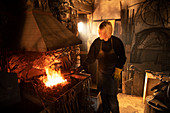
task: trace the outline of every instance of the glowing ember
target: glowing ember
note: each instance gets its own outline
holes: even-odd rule
[[[62,77],[61,74],[61,70],[57,71],[54,70],[50,68],[45,68],[47,76],[43,76],[39,79],[42,80],[47,87],[52,87],[58,84],[66,84],[67,82],[67,80]]]

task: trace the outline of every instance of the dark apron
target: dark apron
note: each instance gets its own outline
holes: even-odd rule
[[[97,58],[98,60],[98,84],[97,86],[99,91],[101,91],[106,94],[114,95],[117,94],[117,81],[115,80],[114,79],[112,75],[114,71],[116,62],[117,62],[118,58],[113,48],[113,43],[111,38],[111,50],[107,52],[106,52],[102,50],[103,44],[103,42],[101,41],[99,53]]]

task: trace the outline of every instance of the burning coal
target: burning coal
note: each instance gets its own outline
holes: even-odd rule
[[[58,71],[57,71],[53,69],[45,67],[46,73],[47,76],[42,76],[41,75],[40,80],[42,80],[45,85],[45,86],[50,87],[51,87],[55,86],[59,84],[62,85],[66,85],[68,83],[67,80],[68,79],[64,79],[62,76],[60,68]]]

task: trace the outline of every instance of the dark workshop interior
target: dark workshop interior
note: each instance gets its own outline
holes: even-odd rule
[[[98,64],[97,60],[79,73],[74,73],[75,69],[81,65],[87,56],[88,52],[93,41],[98,37],[98,26],[103,21],[107,21],[111,22],[113,29],[113,35],[119,38],[123,43],[125,50],[125,54],[127,58],[126,62],[121,73],[121,78],[119,81],[119,92],[117,95],[120,113],[169,113],[170,109],[170,2],[167,0],[0,0],[0,88],[0,111],[6,113],[92,113],[102,113],[102,104],[100,92],[97,90],[98,76]]]

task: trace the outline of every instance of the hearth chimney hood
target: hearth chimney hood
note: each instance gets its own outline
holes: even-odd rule
[[[4,1],[0,3],[0,10],[1,8],[0,15],[0,48],[6,48],[14,50],[34,51],[43,52],[51,50],[54,50],[71,46],[80,44],[83,42],[74,34],[63,24],[58,21],[56,17],[53,16],[53,14],[48,6],[48,1],[46,1],[47,8],[44,10],[42,7],[42,2],[39,3],[39,7],[35,9],[33,1],[29,0],[25,1],[21,0],[15,0],[10,2],[12,3],[10,5],[9,3]]]
[[[25,20],[23,29],[22,34],[20,39],[21,39],[20,43],[20,47],[22,50],[31,51],[39,51],[43,52],[44,51],[53,50],[57,49],[71,46],[81,44],[82,42],[82,41],[68,29],[62,24],[53,16],[51,12],[47,12],[40,10],[33,10],[29,11],[26,11]]]

